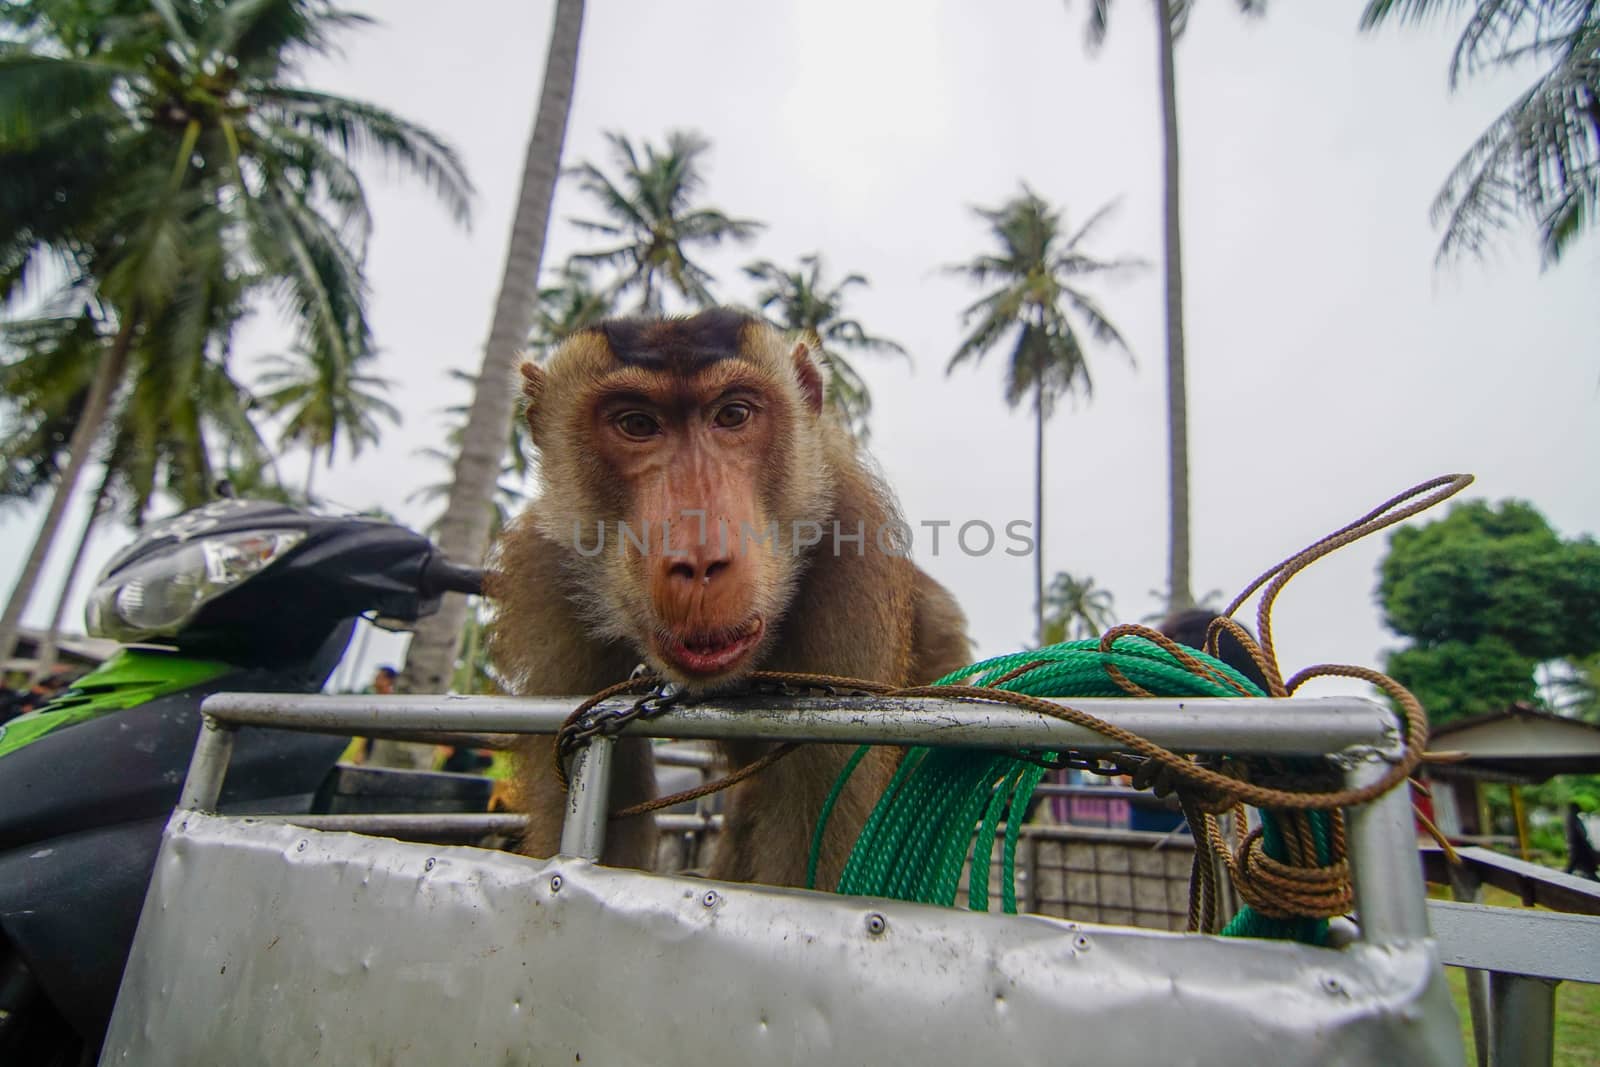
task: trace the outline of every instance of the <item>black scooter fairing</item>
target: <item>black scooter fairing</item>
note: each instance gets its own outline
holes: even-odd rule
[[[323,634],[322,647],[312,659],[277,669],[240,669],[118,712],[52,732],[6,756],[0,764],[0,849],[7,849],[84,829],[164,814],[176,804],[201,725],[200,704],[206,696],[223,691],[318,692],[339,661],[353,631],[353,620],[346,620]],[[313,793],[349,739],[243,727],[238,733],[222,798],[224,803]]]
[[[96,1045],[110,1016],[160,846],[161,832],[177,801],[201,725],[200,704],[205,696],[222,691],[317,692],[340,659],[353,629],[353,619],[337,625],[314,658],[279,671],[241,670],[48,735],[5,757],[0,772],[0,935],[23,960],[50,1000],[85,1040]],[[220,801],[223,810],[305,812],[350,738],[244,727],[239,729]]]
[[[168,816],[164,815],[82,832],[0,854],[0,927],[10,948],[20,956],[51,1003],[91,1048],[98,1046],[111,1015],[138,922]]]

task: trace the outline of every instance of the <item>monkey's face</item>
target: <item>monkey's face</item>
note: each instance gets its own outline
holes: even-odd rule
[[[818,425],[822,381],[804,344],[791,349],[776,332],[742,317],[707,319],[732,313],[711,312],[688,320],[610,323],[567,344],[537,381],[530,376],[530,414],[542,455],[541,531],[571,541],[584,617],[598,637],[627,640],[662,674],[697,689],[733,681],[759,663],[790,603],[804,559],[794,549],[812,523],[823,524],[830,501],[823,483]]]

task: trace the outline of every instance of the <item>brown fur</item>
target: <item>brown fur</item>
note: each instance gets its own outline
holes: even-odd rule
[[[492,654],[512,691],[528,695],[586,694],[625,678],[640,660],[697,690],[725,687],[753,668],[825,673],[903,684],[928,682],[970,661],[964,618],[950,594],[905,558],[881,551],[873,531],[899,520],[894,503],[841,425],[820,409],[820,376],[808,350],[763,324],[720,310],[685,320],[613,323],[576,335],[543,368],[524,368],[530,421],[541,456],[542,496],[501,535],[488,587],[498,609],[490,636]],[[712,877],[782,885],[802,884],[812,828],[850,746],[806,746],[732,792]],[[729,554],[691,545],[681,563],[630,547],[585,557],[572,548],[575,525],[592,542],[595,521],[614,522],[700,506],[716,519],[779,523],[779,550]],[[838,803],[824,845],[818,882],[833,885],[858,831],[892,773],[898,753],[880,748],[863,761]],[[753,610],[766,624],[748,659],[716,677],[686,675],[657,638],[687,628],[719,634]],[[523,852],[542,857],[557,851],[564,804],[546,740],[530,747],[521,788],[531,817]],[[615,809],[654,794],[648,744],[620,741],[611,801]],[[648,867],[654,858],[653,820],[640,817],[611,824],[604,859],[609,864]],[[671,432],[643,447],[614,433],[612,397],[620,393],[660,417]],[[751,390],[759,415],[736,434],[700,430],[723,388]],[[825,531],[821,545],[795,554],[791,522],[818,521]],[[768,749],[757,742],[724,744],[727,762],[740,767]],[[864,527],[865,545],[831,540],[834,521],[846,536]]]

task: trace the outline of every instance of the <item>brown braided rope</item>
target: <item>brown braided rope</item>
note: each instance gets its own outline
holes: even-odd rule
[[[764,755],[725,777],[682,791],[629,806],[612,813],[610,819],[615,820],[629,818],[698,799],[726,789],[762,772],[800,747],[800,742],[785,742]]]

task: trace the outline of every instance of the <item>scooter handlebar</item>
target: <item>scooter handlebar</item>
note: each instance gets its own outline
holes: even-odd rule
[[[482,569],[455,564],[436,552],[424,566],[421,581],[422,593],[429,596],[450,592],[472,595],[482,595],[484,574]]]

